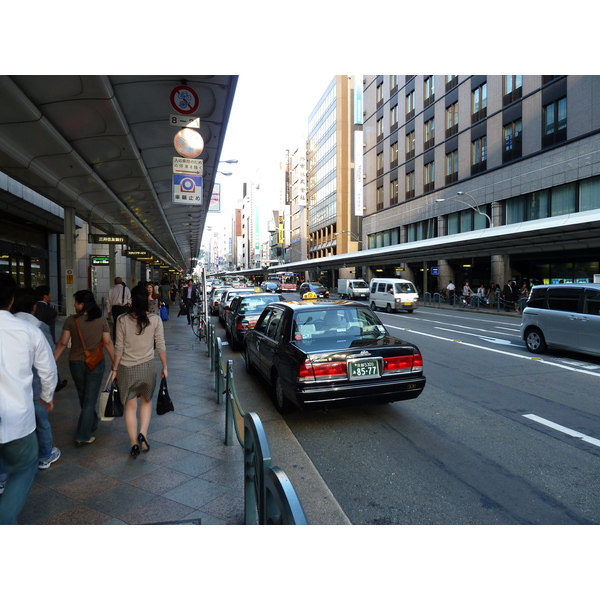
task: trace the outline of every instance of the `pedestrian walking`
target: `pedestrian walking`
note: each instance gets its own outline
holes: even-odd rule
[[[112,366],[112,379],[117,379],[121,401],[125,404],[125,422],[131,445],[130,455],[135,458],[143,451],[149,451],[150,447],[147,440],[148,430],[152,413],[152,400],[156,383],[156,370],[154,360],[155,346],[162,364],[161,378],[166,378],[168,374],[163,324],[159,316],[148,312],[148,303],[149,291],[144,287],[135,287],[132,294],[132,304],[127,315],[122,315],[117,322],[117,333],[114,358]],[[141,400],[140,411],[140,424],[139,431],[137,415],[138,396]]]
[[[50,303],[52,298],[50,287],[46,285],[40,285],[35,288],[36,300],[36,304],[35,317],[44,323],[48,325],[53,342],[52,347],[55,348],[56,336],[55,326],[58,312]],[[55,392],[58,392],[66,386],[68,381],[62,378],[58,373],[58,383]]]
[[[163,278],[159,287],[159,292],[160,300],[167,310],[167,312],[169,311],[171,302],[170,293],[170,286],[167,278]]]
[[[160,303],[159,296],[152,282],[146,282],[146,288],[148,292],[148,309],[151,314],[157,314],[160,318]]]
[[[514,304],[515,292],[516,289],[513,284],[512,280],[508,280],[507,284],[504,287],[501,294],[504,306],[506,312],[510,312],[510,307]]]
[[[80,290],[74,294],[74,302],[76,313],[65,320],[61,336],[57,344],[54,356],[56,361],[71,341],[69,364],[70,372],[78,394],[81,411],[78,421],[75,438],[76,447],[80,447],[94,442],[96,438],[92,434],[98,427],[100,420],[96,410],[96,403],[99,395],[105,368],[105,359],[103,359],[91,370],[85,363],[86,354],[85,350],[94,351],[102,342],[112,362],[114,355],[114,348],[108,323],[96,301],[92,292],[88,290]]]
[[[109,291],[106,300],[108,318],[112,318],[113,323],[112,336],[114,341],[116,333],[115,332],[115,326],[117,317],[121,314],[126,313],[131,303],[131,292],[123,281],[121,277],[115,277],[114,283],[115,285]]]
[[[187,282],[187,287],[184,287],[181,293],[181,300],[187,309],[187,320],[188,324],[191,324],[191,315],[193,307],[197,300],[197,290],[193,284],[193,280],[189,279]]]
[[[40,398],[42,389],[40,377],[34,365],[33,370],[33,395],[36,425],[36,434],[38,442],[38,468],[43,470],[48,468],[61,457],[61,450],[53,444],[52,430],[46,405]],[[49,326],[36,318],[36,295],[33,289],[23,288],[16,291],[11,311],[16,317],[37,327],[42,331],[53,353],[55,346]]]
[[[53,407],[53,395],[57,382],[57,372],[50,345],[40,329],[9,313],[18,287],[15,280],[9,273],[1,273],[0,278],[0,485],[2,492],[0,500],[0,524],[17,524],[17,520],[26,501],[38,468],[38,443],[36,433],[35,411],[33,399],[33,367],[35,367],[40,378],[41,389],[40,398],[50,412]]]

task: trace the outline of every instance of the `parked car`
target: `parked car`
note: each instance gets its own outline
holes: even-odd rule
[[[391,335],[371,309],[360,302],[350,301],[311,301],[273,302],[265,308],[254,328],[246,333],[244,348],[246,367],[249,372],[257,372],[273,387],[276,408],[284,414],[295,407],[321,407],[374,402],[379,403],[399,401],[418,397],[426,384],[421,353],[416,346]]]
[[[272,281],[265,281],[261,283],[260,288],[261,292],[266,293],[277,293],[281,292],[281,290],[278,282]]]
[[[301,299],[305,293],[312,292],[316,294],[317,298],[329,298],[329,290],[324,286],[320,283],[316,282],[303,282],[298,289]]]
[[[218,320],[224,328],[226,324],[226,315],[230,304],[233,298],[240,295],[248,295],[256,293],[252,288],[232,288],[224,291],[221,296],[218,307]]]
[[[548,347],[553,347],[592,355],[600,357],[600,284],[551,284],[532,287],[526,306],[522,312],[521,335],[529,351],[537,353],[544,353]]]
[[[231,288],[219,286],[212,289],[207,301],[210,314],[214,316],[218,314],[218,308],[220,301],[221,296],[224,291]]]
[[[259,317],[267,305],[275,301],[286,301],[282,295],[274,295],[270,293],[257,294],[240,295],[233,298],[226,314],[226,322],[225,326],[227,338],[230,340],[232,348],[235,350],[243,346],[246,333],[254,327]]]

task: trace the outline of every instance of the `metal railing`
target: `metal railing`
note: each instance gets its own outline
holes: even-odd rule
[[[515,301],[506,301],[498,295],[490,305],[484,298],[475,294],[467,297],[456,294],[445,296],[440,293],[430,293],[423,294],[423,306],[441,307],[443,306],[458,309],[467,309],[479,311],[483,308],[493,311],[500,312],[506,308],[510,310],[514,310]],[[520,302],[521,308],[522,311],[522,306]]]
[[[218,403],[226,402],[225,445],[233,445],[233,433],[244,451],[244,509],[246,525],[260,524],[304,525],[308,523],[300,502],[292,484],[282,469],[272,465],[270,446],[262,422],[256,413],[243,411],[235,388],[233,360],[228,360],[224,365],[221,339],[216,336],[214,325],[209,322],[207,336],[208,354],[210,358],[211,369],[215,374],[215,387]]]

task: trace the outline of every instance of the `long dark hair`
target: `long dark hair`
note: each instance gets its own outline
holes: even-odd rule
[[[83,309],[79,315],[80,317],[83,313],[87,313],[87,317],[86,321],[92,321],[102,316],[102,310],[98,305],[93,294],[90,290],[81,290],[74,293],[74,298],[77,303],[83,303],[84,305]]]
[[[131,290],[131,306],[128,312],[129,317],[136,318],[138,330],[137,334],[140,335],[143,331],[150,323],[148,315],[149,306],[148,301],[149,292],[145,286],[137,285]]]

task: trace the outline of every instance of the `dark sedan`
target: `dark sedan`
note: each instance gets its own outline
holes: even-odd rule
[[[279,283],[274,281],[266,281],[260,284],[260,291],[264,293],[278,293],[281,291]]]
[[[274,295],[270,293],[259,294],[241,295],[233,298],[226,314],[226,325],[225,323],[226,335],[231,343],[232,349],[237,349],[243,346],[246,333],[254,327],[259,317],[267,305],[278,300],[285,301],[284,297],[280,295]]]
[[[320,283],[316,282],[306,282],[301,284],[298,290],[301,298],[303,297],[305,293],[311,292],[315,294],[317,298],[329,298],[329,290],[324,286]]]
[[[374,402],[379,403],[391,402],[416,398],[422,392],[426,381],[421,353],[416,346],[391,335],[371,309],[360,303],[349,301],[312,301],[273,302],[265,308],[254,328],[246,333],[244,353],[247,371],[260,373],[273,387],[276,407],[283,414],[295,407],[323,407]]]

